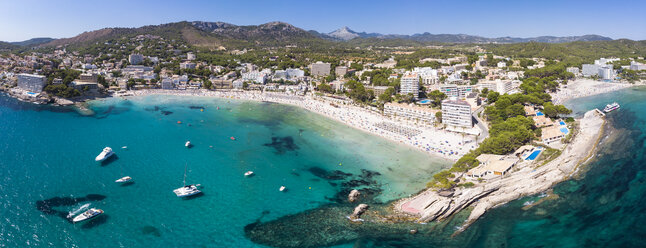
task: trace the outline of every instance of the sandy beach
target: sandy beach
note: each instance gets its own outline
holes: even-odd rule
[[[551,93],[553,103],[558,104],[562,104],[567,101],[576,98],[585,97],[614,91],[626,88],[640,85],[644,85],[644,83],[640,82],[633,84],[628,83],[612,82],[606,82],[590,79],[580,78],[570,82],[566,85],[561,85],[556,93]]]
[[[336,120],[350,126],[393,141],[413,147],[424,152],[450,160],[455,161],[470,150],[477,148],[475,137],[442,130],[431,126],[423,126],[404,120],[394,120],[384,116],[377,112],[349,104],[334,103],[318,96],[310,95],[302,96],[276,92],[242,91],[220,91],[198,90],[193,91],[177,90],[139,90],[127,92],[127,95],[141,96],[153,94],[199,96],[224,98],[257,101],[266,101],[292,105],[317,113]]]

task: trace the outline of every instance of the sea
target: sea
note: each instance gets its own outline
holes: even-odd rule
[[[351,189],[360,189],[365,200],[384,203],[413,194],[424,188],[432,174],[451,165],[450,161],[421,152],[411,147],[389,141],[297,107],[272,103],[217,98],[159,95],[123,98],[118,97],[91,101],[88,106],[92,113],[78,111],[73,107],[59,107],[21,102],[0,93],[0,247],[269,247],[252,241],[245,232],[245,227],[259,220],[271,220],[324,206],[347,202],[347,195]],[[85,206],[104,210],[104,214],[87,222],[71,223],[68,215],[82,212]],[[200,184],[202,194],[186,199],[176,197],[173,190],[184,185],[185,170],[187,184]],[[104,162],[96,162],[95,158],[105,147],[111,147],[116,154]],[[133,177],[132,183],[120,184],[114,181],[124,176]],[[244,177],[246,171],[254,171],[253,177]],[[193,147],[184,147],[189,140]],[[348,242],[340,247],[352,247]]]
[[[466,229],[462,230],[468,209],[443,222],[426,223],[379,221],[350,221],[346,218],[357,204],[346,201],[348,191],[357,187],[362,193],[360,202],[368,203],[371,211],[387,211],[390,202],[422,190],[433,173],[450,166],[450,162],[383,139],[293,106],[240,100],[156,95],[151,96],[97,100],[88,104],[93,114],[81,113],[70,107],[52,107],[19,102],[0,94],[0,247],[646,247],[646,143],[646,88],[638,87],[569,101],[565,104],[577,118],[587,111],[617,101],[622,107],[606,115],[607,125],[596,154],[577,176],[555,185],[553,191],[521,198],[491,210]],[[72,224],[66,216],[85,204],[105,210],[105,214],[87,222]],[[203,194],[187,199],[176,198],[172,190],[182,185],[186,168],[186,183],[200,183]],[[94,162],[94,158],[106,145],[115,149],[116,157],[105,163]],[[125,175],[133,177],[134,183],[123,185],[113,181]],[[253,177],[243,177],[244,171],[255,171]],[[183,145],[188,139],[195,145],[191,149]]]

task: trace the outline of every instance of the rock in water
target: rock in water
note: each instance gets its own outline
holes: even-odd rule
[[[349,202],[353,202],[357,200],[358,200],[359,195],[360,197],[360,192],[358,190],[354,189],[349,193],[348,198]]]
[[[360,216],[370,207],[366,204],[359,204],[354,210],[351,216],[349,217],[352,219],[356,219],[360,218]]]

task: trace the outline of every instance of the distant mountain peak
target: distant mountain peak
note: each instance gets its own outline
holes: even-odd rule
[[[327,34],[327,35],[338,39],[345,40],[350,40],[361,36],[346,26],[344,26],[334,31]]]

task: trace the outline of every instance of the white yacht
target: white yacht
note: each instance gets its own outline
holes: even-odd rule
[[[281,186],[279,189],[279,191],[283,192],[286,188],[285,186]]]
[[[114,153],[110,147],[105,147],[102,151],[95,159],[97,162],[102,161],[103,161],[113,155]]]
[[[185,146],[185,147],[190,148],[192,145],[190,141],[186,141]]]
[[[253,175],[255,173],[252,171],[248,171],[244,173],[244,176],[248,177]]]
[[[607,113],[617,109],[621,107],[620,106],[617,102],[614,102],[611,104],[606,105],[606,106],[603,111]]]
[[[183,186],[172,191],[176,194],[177,197],[185,197],[195,195],[201,193],[201,192],[197,187],[201,185],[197,184],[193,184],[187,185],[186,184],[187,165],[185,166],[184,181],[183,179],[184,186]]]
[[[122,183],[131,181],[133,179],[129,176],[125,176],[121,178],[116,180],[115,182],[118,183]]]
[[[74,223],[83,221],[94,218],[104,213],[104,210],[92,208],[80,214],[73,218],[73,220],[72,220]]]

